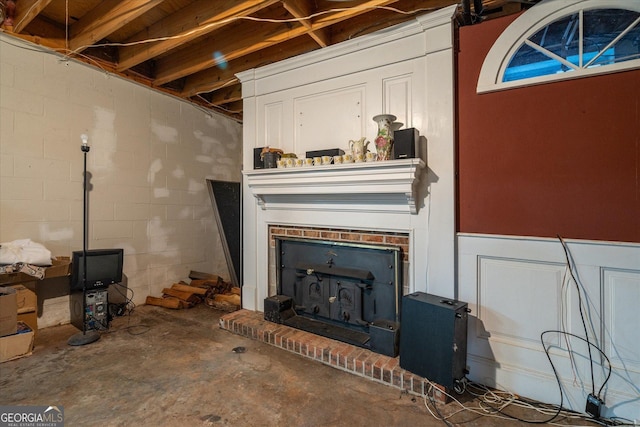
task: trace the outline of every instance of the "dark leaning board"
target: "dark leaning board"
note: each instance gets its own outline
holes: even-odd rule
[[[214,213],[220,234],[227,263],[231,275],[231,279],[234,286],[241,286],[241,280],[242,267],[241,258],[241,188],[239,182],[207,180]]]

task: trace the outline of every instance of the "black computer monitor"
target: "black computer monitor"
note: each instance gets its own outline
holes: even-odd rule
[[[106,287],[112,284],[121,282],[123,273],[123,249],[96,249],[96,250],[86,250],[86,267],[87,271],[86,278],[86,283],[83,284],[84,258],[84,251],[74,251],[72,254],[72,263],[71,290],[75,290],[92,289]]]

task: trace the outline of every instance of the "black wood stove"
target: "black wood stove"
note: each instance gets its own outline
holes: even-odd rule
[[[399,247],[324,241],[320,240],[289,238],[276,238],[277,295],[265,299],[265,319],[366,348],[395,357],[398,352],[400,304],[402,297],[402,255]]]

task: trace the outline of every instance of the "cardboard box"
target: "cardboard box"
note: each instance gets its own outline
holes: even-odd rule
[[[52,260],[52,266],[46,268],[45,273],[45,279],[49,278],[56,277],[66,276],[70,274],[71,268],[71,257],[58,256],[57,259]]]
[[[17,285],[11,285],[10,287],[16,290],[17,312],[18,314],[32,312],[37,311],[37,297],[35,293],[21,284]]]
[[[58,256],[56,260],[52,260],[52,265],[48,267],[45,267],[44,279],[70,275],[71,257]],[[16,284],[40,280],[38,278],[22,272],[14,272],[12,273],[6,273],[0,274],[0,284]]]
[[[7,335],[15,334],[17,330],[17,300],[16,296],[17,294],[16,290],[10,287],[0,287],[0,337]]]
[[[21,322],[18,325],[18,331],[16,334],[0,337],[0,363],[26,356],[31,354],[33,350],[34,340],[35,333],[25,323]]]
[[[38,327],[37,320],[37,311],[32,311],[34,312],[20,313],[17,315],[17,319],[18,323],[21,322],[27,324],[34,333],[35,336],[37,336]]]

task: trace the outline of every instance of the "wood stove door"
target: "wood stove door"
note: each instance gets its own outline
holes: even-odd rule
[[[300,281],[299,291],[296,295],[297,308],[308,315],[326,318],[330,318],[330,304],[329,302],[331,290],[329,280],[318,274],[313,274],[302,277]]]
[[[368,325],[363,316],[363,287],[357,282],[343,278],[318,274],[312,274],[304,277],[299,277],[300,281],[297,287],[300,291],[296,296],[297,310],[309,316],[323,318],[338,323],[343,323],[360,327]]]
[[[353,325],[360,326],[364,326],[368,323],[363,320],[363,295],[362,288],[358,286],[357,282],[339,278],[332,280],[332,296],[330,297],[331,315],[331,319],[336,321],[343,322]]]

